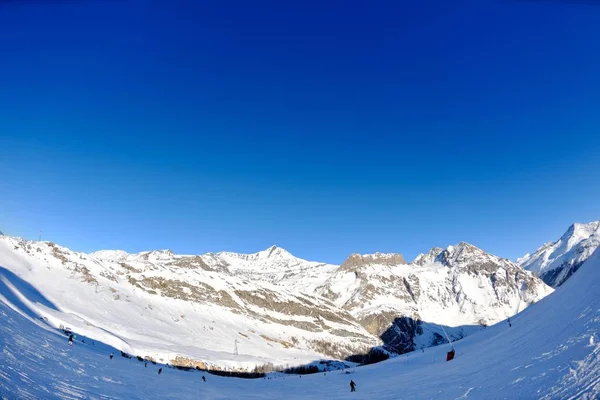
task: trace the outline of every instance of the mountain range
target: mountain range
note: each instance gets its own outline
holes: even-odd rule
[[[560,398],[597,399],[600,394],[599,296],[600,250],[596,250],[554,293],[529,306],[526,295],[536,297],[534,287],[546,294],[553,290],[520,266],[465,243],[443,249],[436,248],[408,263],[398,254],[352,255],[341,267],[303,261],[276,247],[250,255],[223,253],[183,257],[164,250],[131,254],[119,251],[106,251],[92,255],[77,253],[51,243],[5,237],[0,240],[0,392],[4,398],[176,398],[251,399],[280,398],[299,399],[346,398],[349,378],[358,383],[357,397],[385,399],[410,398],[487,399],[491,397],[555,399]],[[486,313],[502,316],[503,299],[512,299],[519,291],[518,315],[484,328],[484,323],[472,326],[479,331],[451,344],[431,347],[362,368],[317,359],[323,352],[312,347],[316,339],[342,350],[349,345],[383,343],[390,351],[425,337],[429,328],[456,333],[451,327],[402,315],[401,307],[414,307],[410,312],[448,319],[453,328],[467,330],[448,310],[457,310],[463,320],[487,304]],[[297,376],[275,372],[250,380],[217,376],[233,372],[209,374],[180,366],[192,364],[201,369],[217,365],[231,369],[247,369],[258,362],[303,363],[312,358],[310,366],[326,373]],[[398,308],[396,320],[379,338],[362,325],[361,314],[376,314],[378,308]],[[305,316],[291,307],[295,302],[320,309]],[[75,343],[69,347],[64,332],[75,334]],[[235,290],[253,290],[251,297],[235,295]],[[347,333],[331,331],[335,326],[358,335],[350,339]],[[452,362],[446,362],[449,349],[456,352]],[[269,371],[267,364],[253,371]],[[405,285],[404,291],[389,289]],[[282,299],[290,302],[281,308]]]
[[[276,246],[253,254],[225,252],[196,255],[179,255],[167,250],[149,251],[133,254],[118,250],[104,250],[89,254],[75,252],[51,242],[30,241],[3,235],[0,239],[0,264],[35,287],[55,305],[56,309],[37,305],[37,312],[55,327],[66,327],[126,352],[164,362],[245,370],[264,364],[297,365],[323,358],[358,360],[374,348],[390,354],[400,354],[458,339],[508,318],[551,293],[553,289],[517,263],[495,256],[465,242],[444,249],[436,247],[408,262],[399,254],[352,254],[340,266],[303,260]]]

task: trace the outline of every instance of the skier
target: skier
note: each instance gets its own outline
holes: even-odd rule
[[[70,347],[71,346],[73,345],[73,340],[74,336],[72,333],[69,337],[68,342]]]
[[[113,354],[112,352],[109,357],[112,361],[114,355]]]
[[[147,362],[145,362],[145,367],[147,367]]]
[[[159,374],[163,373],[162,372],[162,368],[159,368],[158,373]]]
[[[355,386],[356,388],[356,383],[352,380],[351,379],[350,384],[351,392],[355,392],[356,391]]]
[[[204,382],[206,382],[206,380],[205,376],[202,376],[203,383]]]

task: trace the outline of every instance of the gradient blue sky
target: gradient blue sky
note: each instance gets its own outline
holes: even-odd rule
[[[83,252],[112,247],[135,251],[166,247],[183,254],[227,250],[252,253],[276,243],[300,257],[337,263],[353,252],[403,252],[409,259],[433,246],[445,246],[465,240],[503,257],[516,258],[561,235],[572,222],[600,219],[600,7],[585,1],[401,1],[379,2],[319,1],[286,2],[278,1],[0,1],[0,231],[33,239],[43,229],[44,238]]]

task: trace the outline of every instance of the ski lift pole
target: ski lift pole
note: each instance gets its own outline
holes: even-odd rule
[[[448,341],[451,346],[452,350],[454,351],[453,343],[449,337],[447,333],[442,325],[440,325]]]
[[[447,356],[446,360],[447,362],[453,360],[455,356],[455,350],[452,342],[446,331],[442,325],[440,325],[448,341],[451,346],[451,351],[447,352]]]

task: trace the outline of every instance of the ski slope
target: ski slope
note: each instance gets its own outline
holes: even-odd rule
[[[111,361],[108,356],[113,349],[104,344],[77,343],[69,348],[66,337],[37,318],[37,309],[51,310],[53,306],[35,289],[5,269],[0,270],[0,393],[3,399],[157,399],[167,398],[188,399],[263,399],[267,398],[346,399],[350,396],[358,399],[597,399],[600,395],[600,285],[600,251],[596,251],[572,278],[550,295],[511,319],[512,328],[504,321],[455,343],[456,359],[450,362],[444,362],[448,344],[428,349],[423,353],[418,351],[377,364],[353,369],[306,376],[273,375],[271,379],[244,380],[207,375],[207,382],[203,384],[200,372],[185,372],[164,367],[162,375],[157,374],[157,366],[150,364],[147,369],[138,360],[122,358],[117,352]],[[351,378],[357,383],[357,393],[350,394],[348,384]]]

